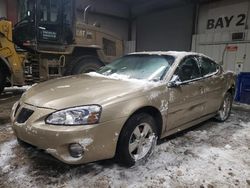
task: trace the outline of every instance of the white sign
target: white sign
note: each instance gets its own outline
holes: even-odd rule
[[[245,29],[246,24],[247,20],[247,16],[248,2],[244,2],[246,3],[242,3],[231,5],[221,7],[210,9],[208,13],[208,17],[206,25],[206,29],[207,31],[230,30],[240,30]]]

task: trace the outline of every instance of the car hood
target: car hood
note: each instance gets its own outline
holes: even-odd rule
[[[61,78],[52,80],[42,83],[36,85],[27,90],[24,94],[21,100],[25,103],[35,106],[40,107],[56,109],[61,109],[70,107],[77,106],[92,104],[98,104],[103,105],[114,102],[114,101],[119,99],[126,100],[132,97],[143,95],[142,91],[147,90],[146,86],[148,82],[144,81],[114,79],[106,77],[100,76],[92,76],[85,74],[81,75],[66,77]]]

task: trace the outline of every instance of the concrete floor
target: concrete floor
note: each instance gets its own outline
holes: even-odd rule
[[[7,89],[5,93],[0,96],[0,187],[201,187],[250,187],[250,105],[244,105],[234,104],[231,116],[225,123],[218,123],[212,120],[207,121],[191,129],[160,141],[160,144],[156,146],[154,153],[146,164],[139,164],[132,168],[126,168],[118,166],[114,160],[108,160],[92,163],[85,165],[72,166],[61,163],[42,151],[32,148],[24,148],[18,145],[10,124],[9,116],[12,105],[19,99],[24,89],[16,88],[14,89]]]

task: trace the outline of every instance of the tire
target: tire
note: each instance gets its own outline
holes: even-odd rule
[[[139,113],[141,114],[136,114],[134,115],[127,121],[122,130],[119,137],[117,148],[116,158],[120,164],[128,167],[132,166],[137,162],[141,162],[146,161],[153,151],[155,144],[156,146],[157,136],[157,132],[155,120],[149,115],[145,113]],[[145,135],[141,134],[145,131]]]
[[[6,80],[7,76],[3,68],[1,66],[0,69],[0,95],[4,90],[4,88],[6,84]]]
[[[225,121],[229,118],[231,111],[233,99],[232,94],[229,92],[228,91],[225,95],[220,108],[215,117],[216,120],[220,122],[224,122]]]
[[[98,70],[102,65],[102,63],[97,57],[93,56],[84,56],[76,59],[75,62],[73,62],[74,65],[72,69],[71,74],[74,75],[79,74],[86,73]]]

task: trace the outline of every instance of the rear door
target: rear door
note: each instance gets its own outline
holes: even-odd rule
[[[217,111],[219,108],[221,104],[223,96],[223,86],[225,86],[225,78],[223,77],[222,70],[219,65],[210,59],[205,57],[197,56],[197,58],[201,71],[202,77],[203,77],[202,81],[203,93],[202,92],[203,97],[207,99],[205,102],[205,106],[204,115],[212,113]]]
[[[179,65],[174,73],[173,77],[177,75],[181,81],[181,85],[174,87],[169,88],[169,105],[167,121],[167,130],[170,130],[192,121],[201,117],[204,113],[204,100],[202,93],[202,83],[200,70],[196,58],[192,56],[189,56],[184,59]]]

